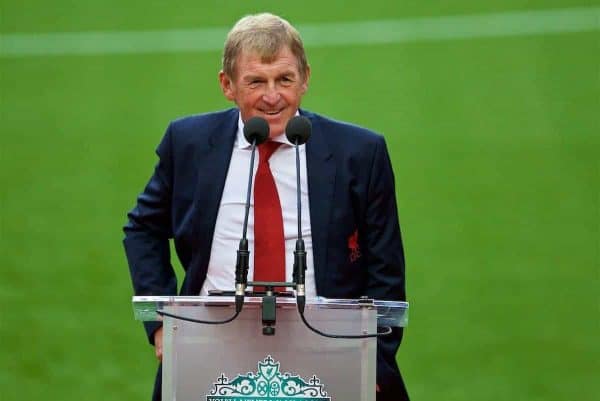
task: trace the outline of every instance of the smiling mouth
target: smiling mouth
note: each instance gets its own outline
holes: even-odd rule
[[[259,110],[263,113],[270,116],[274,116],[280,114],[283,110],[284,109],[280,109],[276,110]]]

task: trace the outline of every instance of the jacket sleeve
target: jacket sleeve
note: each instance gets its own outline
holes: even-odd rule
[[[406,299],[405,292],[405,268],[404,255],[397,210],[394,175],[384,139],[380,138],[374,153],[368,189],[368,195],[365,220],[364,234],[362,245],[366,251],[367,281],[366,295],[374,299],[402,301]],[[403,332],[401,328],[394,328],[392,335],[378,338],[377,381],[383,391],[393,391],[402,381],[397,365],[396,356],[402,337]]]
[[[173,237],[171,221],[171,205],[173,181],[173,159],[171,126],[170,125],[156,151],[159,159],[154,172],[144,190],[138,197],[136,206],[128,214],[128,220],[123,229],[125,234],[124,245],[134,289],[135,295],[176,295],[177,287],[176,277],[170,261],[169,239]],[[144,322],[145,328],[150,342],[153,343],[154,332],[163,324],[159,322]]]

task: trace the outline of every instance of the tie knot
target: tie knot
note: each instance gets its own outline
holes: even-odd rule
[[[271,156],[275,151],[281,144],[280,142],[276,142],[269,140],[258,146],[259,154],[259,163],[265,163],[269,160]]]

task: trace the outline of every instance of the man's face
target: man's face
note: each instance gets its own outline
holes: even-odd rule
[[[245,122],[252,117],[258,116],[264,118],[269,124],[271,137],[278,136],[284,132],[287,123],[295,114],[300,105],[301,99],[308,87],[309,70],[303,78],[299,70],[297,60],[288,47],[282,48],[271,63],[263,63],[258,55],[252,53],[242,52],[236,61],[236,77],[228,77],[222,70],[219,74],[219,78],[222,89],[227,99],[235,102],[240,109],[242,120]]]

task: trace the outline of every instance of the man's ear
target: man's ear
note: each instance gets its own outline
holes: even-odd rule
[[[309,65],[308,64],[305,72],[304,81],[301,85],[302,93],[302,94],[306,93],[308,89],[311,70]]]
[[[224,95],[227,99],[231,101],[235,101],[234,91],[232,85],[233,85],[232,81],[228,75],[223,71],[221,70],[219,73],[219,81]]]

